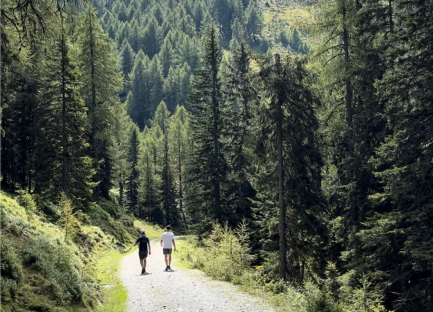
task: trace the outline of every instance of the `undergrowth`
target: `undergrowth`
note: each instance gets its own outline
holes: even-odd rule
[[[86,212],[77,211],[65,196],[57,203],[44,202],[37,196],[24,193],[12,194],[1,191],[1,311],[91,311],[99,308],[103,311],[122,311],[126,303],[126,292],[121,284],[120,280],[116,280],[116,271],[119,267],[122,253],[118,251],[119,247],[131,245],[138,231],[134,226],[133,219],[114,203],[107,200],[91,204]],[[115,309],[106,310],[111,302],[116,302]],[[111,268],[113,275],[105,269],[104,264]],[[112,287],[103,285],[107,281]]]
[[[353,288],[349,286],[348,276],[339,276],[332,263],[328,263],[327,278],[319,280],[319,284],[307,281],[302,288],[295,288],[271,275],[265,266],[252,266],[254,258],[251,253],[247,223],[243,222],[234,230],[214,223],[211,235],[202,241],[192,236],[187,237],[178,248],[180,260],[189,268],[200,269],[213,278],[237,284],[246,292],[259,296],[264,297],[274,306],[277,311],[292,312],[387,312],[381,303],[381,297],[374,290],[366,277],[360,279],[357,287]]]

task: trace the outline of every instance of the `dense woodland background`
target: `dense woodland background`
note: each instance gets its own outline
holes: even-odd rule
[[[433,2],[429,0],[339,0],[302,2],[270,0],[105,0],[58,2],[40,0],[4,0],[1,9],[2,191],[30,195],[44,213],[58,206],[61,193],[86,224],[99,206],[128,226],[129,215],[158,224],[171,224],[177,232],[198,234],[203,239],[210,235],[214,222],[234,228],[244,219],[249,229],[254,266],[262,266],[270,278],[300,289],[309,281],[321,291],[308,311],[341,311],[350,306],[353,311],[373,311],[373,305],[382,302],[387,309],[398,311],[433,311],[433,102]],[[8,249],[2,238],[2,296],[13,301],[16,277],[3,261]],[[126,240],[123,233],[113,233],[119,241]],[[68,303],[80,296],[71,292]]]

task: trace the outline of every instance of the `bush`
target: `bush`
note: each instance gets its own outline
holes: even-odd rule
[[[21,262],[17,256],[17,252],[9,238],[2,233],[1,238],[1,276],[7,278],[13,279],[19,283],[22,279],[22,267]]]
[[[75,250],[64,242],[58,239],[52,239],[44,235],[41,235],[36,238],[30,238],[24,242],[22,250],[25,264],[34,268],[42,274],[50,283],[46,288],[44,293],[49,296],[60,305],[64,305],[72,303],[83,303],[84,288],[82,287],[88,282],[92,282],[92,276],[82,276],[80,272],[83,265]]]
[[[37,208],[36,204],[31,195],[27,193],[23,193],[17,197],[17,201],[20,205],[22,207],[25,209],[28,216],[31,216],[36,212]]]

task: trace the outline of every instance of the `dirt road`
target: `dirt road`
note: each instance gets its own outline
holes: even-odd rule
[[[234,285],[224,282],[212,280],[199,271],[187,269],[177,266],[176,253],[173,253],[174,261],[171,266],[174,271],[165,273],[165,262],[159,242],[152,241],[152,254],[147,259],[147,275],[141,275],[141,269],[138,256],[138,251],[127,256],[122,260],[121,277],[122,281],[128,291],[128,297],[127,312],[134,312],[257,312],[273,312],[275,311],[260,298],[243,293]]]

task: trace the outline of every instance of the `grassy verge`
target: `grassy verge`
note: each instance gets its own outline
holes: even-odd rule
[[[127,291],[123,285],[119,276],[119,272],[121,267],[121,261],[123,257],[133,252],[131,249],[128,253],[121,253],[118,251],[111,251],[104,254],[99,258],[96,265],[97,279],[100,284],[104,289],[104,299],[102,304],[97,311],[112,312],[126,311]]]

